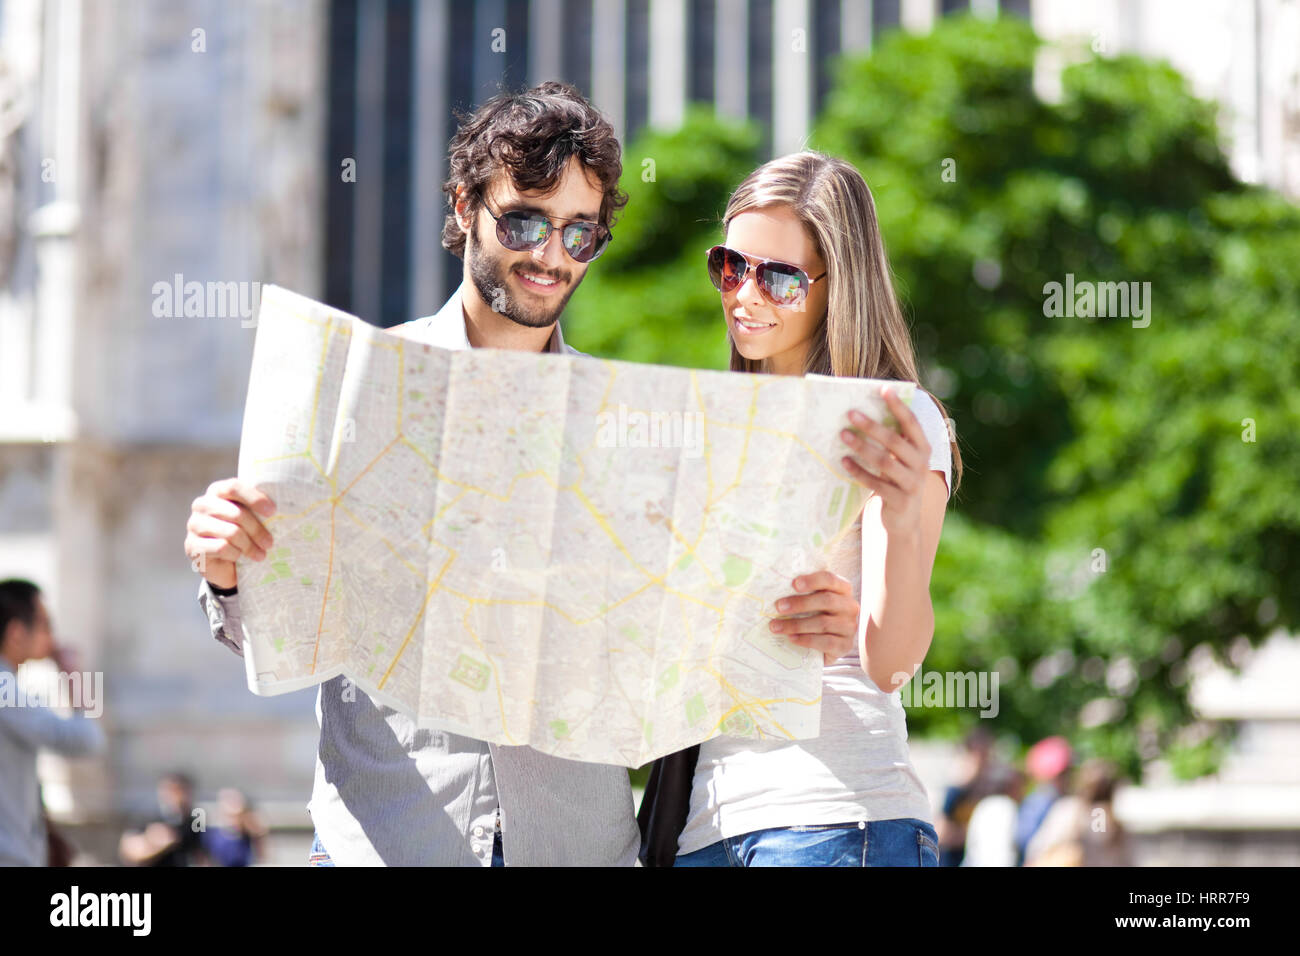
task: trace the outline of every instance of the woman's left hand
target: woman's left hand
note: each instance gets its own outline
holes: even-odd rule
[[[919,533],[922,498],[931,451],[931,447],[915,414],[895,395],[892,386],[882,390],[883,399],[901,426],[901,434],[855,410],[848,412],[854,428],[841,431],[841,438],[854,454],[843,458],[842,463],[851,476],[882,499],[881,522],[887,533]]]
[[[769,624],[772,631],[786,635],[797,645],[822,650],[825,664],[830,664],[856,648],[860,607],[847,580],[829,571],[820,571],[795,577],[793,585],[797,593],[778,600],[775,607],[782,614]]]

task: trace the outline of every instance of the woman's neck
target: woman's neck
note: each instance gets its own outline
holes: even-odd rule
[[[802,348],[793,349],[770,357],[761,363],[762,370],[768,374],[800,376],[804,374],[808,351],[806,343]]]

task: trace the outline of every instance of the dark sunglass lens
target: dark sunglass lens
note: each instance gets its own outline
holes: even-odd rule
[[[715,282],[715,286],[721,291],[728,292],[732,291],[742,283],[747,269],[747,264],[744,258],[737,252],[721,246],[716,252],[719,278]]]
[[[612,234],[603,229],[597,229],[595,238],[592,244],[591,252],[588,258],[578,261],[590,262],[601,256],[608,247]]]
[[[723,291],[723,270],[724,254],[722,248],[716,247],[709,251],[707,259],[708,274],[712,283],[718,291]]]
[[[576,261],[585,263],[590,261],[600,254],[604,246],[604,235],[594,224],[582,222],[567,225],[562,234],[566,251]]]
[[[505,247],[515,252],[534,248],[547,238],[548,224],[545,218],[523,213],[506,213],[498,219],[498,236]]]
[[[787,306],[796,304],[803,299],[807,286],[803,273],[786,266],[766,264],[760,269],[760,282],[771,300],[778,305]]]

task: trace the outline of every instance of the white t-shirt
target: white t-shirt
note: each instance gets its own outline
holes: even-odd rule
[[[679,839],[679,853],[695,852],[720,840],[765,828],[906,818],[932,822],[929,797],[909,758],[905,717],[899,690],[886,695],[863,670],[856,648],[824,670],[820,737],[803,741],[768,741],[722,736],[703,742],[695,774],[687,823]],[[911,404],[931,447],[930,469],[942,473],[951,494],[951,452],[947,426],[933,400],[918,388]],[[839,549],[830,555],[830,569],[849,581],[861,601],[863,525],[859,514],[851,533],[843,536]]]

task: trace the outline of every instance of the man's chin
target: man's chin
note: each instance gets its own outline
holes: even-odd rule
[[[498,262],[473,262],[471,269],[471,277],[481,297],[490,305],[504,299],[495,311],[522,327],[537,329],[553,326],[559,319],[573,290],[572,288],[557,295],[543,296],[531,293],[514,272],[507,272],[505,281],[501,281]]]
[[[573,290],[564,291],[558,295],[540,296],[534,295],[525,290],[520,293],[515,293],[508,296],[508,311],[503,313],[517,324],[531,328],[541,328],[553,325],[558,321]]]
[[[554,325],[558,320],[562,311],[562,307],[550,312],[540,312],[522,305],[516,301],[512,301],[509,309],[501,313],[516,324],[529,328],[544,328]]]
[[[508,316],[518,324],[524,327],[536,329],[547,328],[556,324],[559,317],[558,315],[544,319],[535,319],[521,318],[514,315]]]

